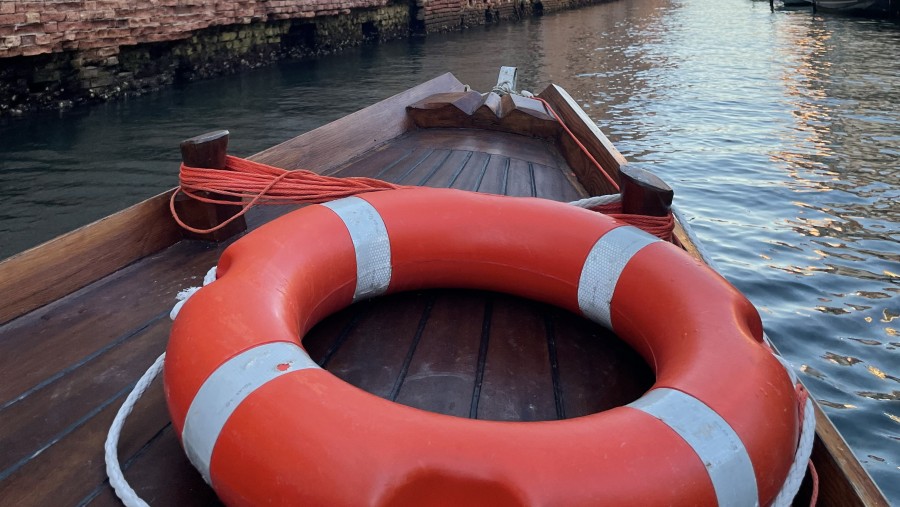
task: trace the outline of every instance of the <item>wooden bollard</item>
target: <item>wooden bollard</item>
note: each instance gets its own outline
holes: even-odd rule
[[[176,198],[175,207],[177,213],[186,224],[199,229],[210,229],[222,223],[237,214],[242,208],[240,198],[207,192],[199,192],[202,196],[219,200],[234,201],[236,205],[222,205],[205,203],[181,194]],[[229,133],[226,129],[195,136],[180,143],[182,160],[185,165],[192,167],[218,169],[225,170],[227,148]],[[184,230],[184,237],[220,242],[247,229],[245,218],[241,216],[222,228],[207,234],[199,234]]]
[[[622,197],[623,213],[630,214],[652,216],[667,216],[673,201],[674,192],[670,186],[652,172],[630,165],[625,165],[620,168],[620,190]]]

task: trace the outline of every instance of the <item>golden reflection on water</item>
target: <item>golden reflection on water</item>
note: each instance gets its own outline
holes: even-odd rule
[[[834,402],[822,399],[817,400],[821,404],[831,408],[838,409],[856,409],[857,407],[856,405],[843,403]]]
[[[851,366],[859,363],[863,360],[853,357],[847,356],[843,356],[829,352],[826,352],[822,357],[830,362],[844,366]]]

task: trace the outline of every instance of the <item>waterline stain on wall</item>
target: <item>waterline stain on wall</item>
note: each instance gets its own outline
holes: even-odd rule
[[[152,3],[123,0],[70,0],[42,1],[0,0],[0,115],[15,115],[37,108],[67,108],[75,104],[143,93],[182,80],[194,80],[260,66],[280,59],[323,55],[351,45],[464,28],[468,26],[517,19],[549,11],[596,3],[603,0],[227,0],[212,2],[204,0],[160,0]]]

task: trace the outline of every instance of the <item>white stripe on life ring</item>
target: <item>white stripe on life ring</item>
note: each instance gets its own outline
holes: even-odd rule
[[[298,370],[319,367],[298,344],[288,342],[270,342],[249,349],[223,363],[206,379],[189,407],[182,434],[183,445],[189,459],[207,483],[211,484],[210,463],[214,447],[223,427],[239,404],[256,390],[268,382],[282,375]]]
[[[346,225],[354,245],[357,265],[357,284],[353,299],[354,302],[383,294],[387,290],[392,274],[390,240],[384,222],[378,211],[368,202],[358,197],[349,197],[322,204],[336,213]]]
[[[642,411],[658,419],[671,428],[689,444],[705,466],[714,488],[719,506],[758,506],[759,502],[756,478],[751,460],[743,443],[738,435],[724,419],[699,399],[680,391],[668,388],[657,388],[650,391],[628,406]]]
[[[610,307],[617,282],[626,265],[637,252],[646,246],[660,240],[634,227],[622,226],[607,232],[594,244],[585,261],[579,281],[578,290],[578,301],[581,311],[587,318],[612,330]]]

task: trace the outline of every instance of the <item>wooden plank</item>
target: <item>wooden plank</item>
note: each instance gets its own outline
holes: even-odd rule
[[[418,186],[420,186],[438,171],[444,165],[451,155],[452,150],[434,150],[428,158],[402,175],[396,182],[400,184]]]
[[[138,495],[152,506],[176,506],[183,507],[218,506],[222,505],[215,493],[203,480],[201,476],[190,463],[180,445],[170,423],[161,431],[143,448],[127,460],[122,461],[123,472],[126,479]],[[105,483],[84,500],[84,505],[92,507],[122,507],[122,503],[109,485]],[[166,410],[163,405],[159,410]]]
[[[144,371],[165,349],[171,324],[167,316],[150,325],[134,338],[110,350],[88,363],[17,403],[0,410],[0,417],[4,422],[4,429],[0,436],[0,472],[38,451],[96,408],[97,400],[104,400],[137,381]]]
[[[485,171],[493,156],[489,154],[481,152],[473,152],[473,156],[467,161],[462,171],[448,182],[450,187],[463,190],[475,191],[483,178]]]
[[[563,131],[557,120],[547,112],[543,103],[535,99],[517,95],[506,95],[501,98],[501,106],[502,116],[499,126],[504,131],[529,135],[535,137],[550,139],[556,139]]]
[[[618,191],[603,175],[603,174],[592,161],[584,155],[580,148],[569,136],[565,134],[559,137],[557,144],[559,151],[565,159],[567,164],[577,176],[578,180],[589,193],[591,196],[600,195],[605,195],[617,193]],[[607,169],[606,164],[602,168]]]
[[[510,157],[500,156],[492,156],[486,167],[481,179],[477,187],[477,192],[504,195],[507,188],[507,181],[510,161]]]
[[[45,381],[85,362],[97,352],[118,342],[130,339],[134,330],[170,309],[179,290],[201,283],[203,275],[214,264],[219,251],[202,242],[183,242],[172,248],[121,271],[103,281],[55,303],[0,327],[0,371],[4,371],[5,379],[0,385],[0,405],[5,404]]]
[[[611,332],[596,324],[563,310],[553,309],[550,314],[553,324],[559,364],[560,389],[563,394],[566,418],[572,418],[595,413],[632,402],[644,394],[653,384],[655,377],[652,371],[638,355]]]
[[[498,294],[493,297],[493,309],[487,358],[477,415],[478,419],[532,421],[557,419],[557,414],[552,381],[545,323],[542,312],[536,303],[504,295]]]
[[[338,167],[327,175],[339,177],[366,176],[370,177],[388,169],[393,165],[399,163],[412,154],[413,149],[395,147],[390,142],[348,162]]]
[[[129,208],[14,256],[0,263],[0,301],[5,302],[0,308],[0,325],[73,292],[147,255],[154,253],[175,243],[182,237],[180,229],[169,216],[168,202],[171,192],[166,192]]]
[[[488,153],[493,155],[508,156],[534,162],[552,167],[565,167],[565,161],[552,143],[548,141],[513,134],[491,131],[478,131],[475,135],[470,131],[458,129],[428,129],[415,132],[396,140],[393,146],[411,149],[422,148],[460,150]]]
[[[561,130],[559,123],[547,112],[542,103],[534,99],[516,95],[508,95],[500,96],[492,91],[483,97],[478,92],[439,93],[407,106],[407,112],[419,128],[454,128],[481,129],[505,132],[526,136],[555,139]]]
[[[407,113],[419,128],[458,128],[471,124],[471,115],[484,103],[484,97],[479,93],[474,91],[448,93],[438,93],[406,106]]]
[[[510,159],[508,169],[507,186],[505,194],[513,196],[535,197],[537,192],[535,186],[535,172],[533,163],[517,159]]]
[[[474,154],[470,151],[465,151],[453,150],[450,155],[444,162],[438,170],[418,182],[421,185],[438,188],[447,188],[462,172]]]
[[[403,404],[434,412],[468,418],[475,380],[485,301],[485,294],[475,291],[439,291],[433,307],[428,324],[417,347],[396,401]]]
[[[559,86],[552,84],[538,95],[547,101],[564,122],[614,180],[618,180],[619,168],[627,164],[626,160],[567,92]],[[578,159],[586,158],[564,132],[560,137],[560,150],[586,189],[593,195],[603,195],[610,192],[609,185],[604,182],[601,176],[596,174],[597,169]]]
[[[421,293],[412,292],[399,294],[359,304],[373,306],[363,316],[358,326],[354,328],[327,365],[329,371],[347,382],[378,396],[389,398],[400,375],[403,362],[409,351],[430,296],[426,296]]]
[[[462,91],[465,87],[452,74],[448,73],[410,89],[295,138],[268,149],[251,157],[253,160],[285,169],[303,168],[323,173],[414,128],[414,124],[405,112],[405,106],[436,93]]]
[[[566,172],[554,167],[549,167],[541,164],[533,163],[532,166],[534,173],[535,185],[538,197],[557,200],[564,202],[569,202],[581,199],[587,197],[587,193],[581,185],[572,181],[576,179],[574,175],[567,167]]]
[[[480,93],[475,91],[466,91],[434,94],[413,103],[407,106],[407,111],[412,114],[421,111],[427,111],[431,112],[444,111],[451,107],[466,116],[473,114],[476,109],[482,105],[484,99]]]
[[[0,481],[0,496],[5,504],[20,506],[73,505],[86,497],[106,480],[103,452],[103,444],[114,416],[127,394],[123,391],[120,395],[106,401],[98,407],[95,414],[83,421],[61,440],[50,446],[8,476]],[[168,423],[168,413],[164,410],[146,410],[136,408],[134,415],[129,419],[120,442],[120,456],[130,456],[136,452]],[[164,403],[161,382],[158,378],[140,401],[140,406],[163,407]]]

